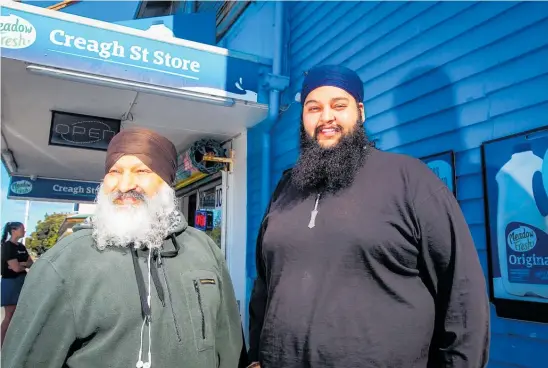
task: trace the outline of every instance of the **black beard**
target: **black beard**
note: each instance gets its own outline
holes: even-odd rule
[[[370,145],[361,122],[357,122],[355,129],[350,133],[345,133],[334,147],[326,148],[320,146],[316,138],[308,135],[301,124],[300,142],[301,154],[295,166],[292,170],[292,183],[302,192],[325,192],[336,193],[343,189],[348,188],[353,182],[359,169],[363,166],[364,161],[370,150],[365,148]]]

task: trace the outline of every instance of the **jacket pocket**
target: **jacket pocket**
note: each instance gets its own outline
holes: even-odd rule
[[[215,347],[215,339],[217,320],[217,315],[220,305],[220,293],[218,277],[216,273],[212,271],[202,270],[195,270],[183,274],[183,280],[185,287],[185,292],[191,318],[191,323],[197,350],[202,351]]]

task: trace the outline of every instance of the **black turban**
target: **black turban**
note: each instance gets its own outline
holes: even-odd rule
[[[175,178],[177,167],[177,152],[172,142],[165,137],[151,130],[143,128],[128,128],[122,130],[117,134],[113,138],[109,144],[105,162],[105,174],[109,172],[113,165],[122,157],[128,155],[136,156],[146,165],[159,176],[169,185],[173,185]]]

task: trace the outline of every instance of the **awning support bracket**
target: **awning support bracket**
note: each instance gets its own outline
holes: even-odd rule
[[[270,90],[274,90],[282,92],[289,86],[290,82],[290,78],[282,75],[278,75],[271,73],[261,73],[261,79],[262,87]]]
[[[233,167],[235,154],[234,150],[230,150],[229,153],[229,157],[220,157],[216,156],[212,153],[206,153],[201,161],[220,162],[228,164],[228,172],[232,172],[233,171]]]
[[[47,7],[47,8],[51,10],[58,11],[68,6],[78,2],[82,0],[63,0],[63,1]]]

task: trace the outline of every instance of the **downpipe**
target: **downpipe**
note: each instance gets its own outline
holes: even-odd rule
[[[271,88],[269,98],[269,109],[267,119],[262,123],[263,127],[262,144],[262,160],[261,203],[264,212],[270,200],[271,190],[271,132],[279,117],[281,91],[276,88]],[[274,27],[275,25],[274,40],[274,49],[272,69],[272,74],[274,77],[281,76],[282,70],[283,56],[284,46],[283,42],[284,30],[284,1],[277,1],[275,4]]]
[[[264,212],[270,200],[271,190],[271,132],[279,118],[281,92],[289,83],[289,78],[281,76],[284,52],[284,1],[279,0],[275,2],[274,17],[274,45],[272,64],[272,72],[268,74],[266,84],[269,90],[269,108],[267,118],[260,125],[262,133],[261,168],[261,193],[260,193],[262,212]],[[246,264],[247,272],[246,278],[247,282],[246,291],[246,305],[249,306],[250,298],[250,294],[253,287],[253,279],[249,276],[255,272],[248,267],[255,266],[255,261]],[[245,320],[245,331],[244,335],[247,341],[248,335],[248,319]],[[256,244],[252,241],[251,246]]]

